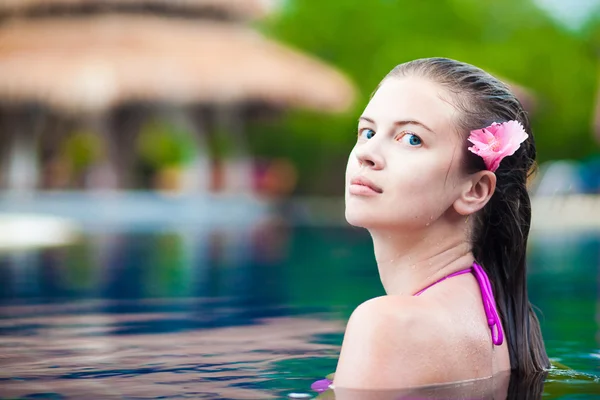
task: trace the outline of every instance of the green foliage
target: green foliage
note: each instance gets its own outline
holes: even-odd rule
[[[194,144],[190,133],[164,120],[158,119],[150,121],[142,128],[138,142],[140,159],[148,165],[156,168],[160,168],[177,165],[182,165],[190,161],[194,155]]]
[[[293,111],[276,128],[257,123],[251,127],[253,149],[260,154],[289,156],[301,170],[301,190],[312,192],[336,187],[323,182],[340,181],[344,160],[355,140],[356,121],[370,94],[385,74],[397,64],[420,57],[443,56],[471,63],[503,78],[526,87],[535,94],[538,103],[531,120],[538,147],[539,161],[563,158],[582,158],[598,150],[592,138],[591,126],[597,83],[598,64],[595,45],[600,39],[600,30],[591,25],[578,35],[561,27],[529,0],[480,1],[476,0],[425,0],[421,1],[375,0],[368,2],[361,0],[288,0],[279,15],[265,22],[262,28],[268,35],[302,51],[312,54],[340,69],[354,81],[360,92],[355,108],[342,116],[318,116],[312,113]]]
[[[100,135],[93,132],[84,130],[80,130],[75,132],[64,142],[62,151],[70,162],[75,173],[79,173],[91,165],[103,158],[105,153],[105,146]]]

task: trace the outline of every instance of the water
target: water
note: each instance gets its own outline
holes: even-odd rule
[[[345,323],[353,309],[365,299],[383,294],[373,259],[370,238],[364,231],[350,228],[294,228],[276,221],[233,228],[202,230],[188,226],[180,230],[98,231],[88,233],[72,246],[36,251],[32,250],[0,254],[0,397],[38,399],[91,398],[192,398],[225,399],[309,398],[317,395],[309,390],[312,382],[334,371]],[[548,352],[555,364],[570,369],[555,368],[537,384],[509,381],[516,398],[538,398],[542,390],[546,399],[600,398],[600,233],[551,233],[532,237],[530,253],[530,297],[541,310],[541,322]],[[340,398],[399,398],[397,393],[344,393]],[[319,398],[332,398],[329,392]]]

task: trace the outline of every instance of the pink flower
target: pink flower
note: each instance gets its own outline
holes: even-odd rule
[[[513,155],[520,146],[522,142],[526,140],[528,136],[523,127],[518,121],[513,120],[499,124],[495,122],[485,128],[472,131],[468,139],[474,146],[467,148],[472,152],[482,157],[488,170],[493,172],[497,170],[503,158],[507,156]]]

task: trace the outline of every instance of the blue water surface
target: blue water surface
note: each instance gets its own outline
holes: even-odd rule
[[[204,229],[193,226],[147,229],[141,231],[101,230],[85,233],[75,244],[51,249],[8,251],[0,254],[0,398],[54,399],[73,398],[163,398],[247,399],[252,398],[314,398],[309,384],[334,371],[346,320],[357,305],[369,298],[383,294],[373,257],[370,236],[363,230],[346,227],[295,227],[276,219],[238,227]],[[547,350],[556,366],[542,382],[544,399],[600,398],[600,233],[552,232],[532,236],[529,254],[529,287],[531,300],[538,308]]]

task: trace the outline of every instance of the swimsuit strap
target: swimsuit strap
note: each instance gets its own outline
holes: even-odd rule
[[[469,268],[455,272],[444,277],[429,285],[418,292],[413,296],[418,296],[431,287],[447,279],[452,277],[457,276],[464,274],[469,273],[473,270],[470,266]]]
[[[429,285],[415,294],[415,296],[418,296],[431,287],[449,278],[472,272],[477,280],[481,293],[488,324],[491,330],[492,340],[495,345],[501,345],[503,342],[503,333],[500,319],[496,307],[496,305],[491,286],[488,276],[480,265],[474,262],[472,267],[452,273]]]
[[[492,336],[492,340],[495,345],[501,345],[503,342],[503,332],[500,318],[496,308],[496,303],[488,276],[480,265],[474,262],[473,265],[473,272],[479,284],[481,292],[488,324],[491,330]]]

